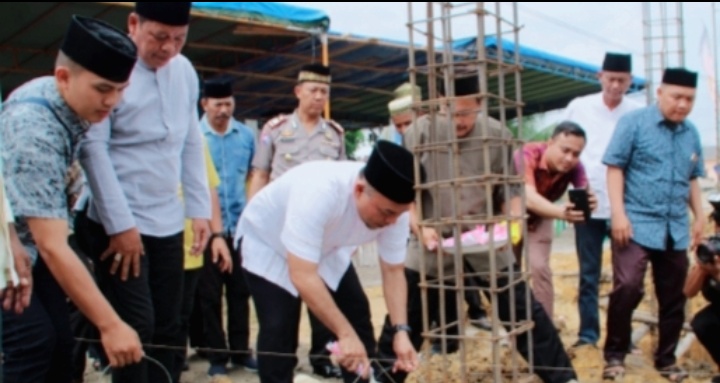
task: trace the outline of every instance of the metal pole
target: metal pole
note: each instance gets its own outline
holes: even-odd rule
[[[328,37],[327,33],[323,32],[320,37],[321,38],[322,52],[322,64],[329,67],[329,56]],[[330,119],[330,101],[329,98],[324,108],[324,119]]]
[[[642,2],[643,16],[645,56],[646,88],[646,101],[649,106],[654,101],[654,90],[655,82],[653,78],[654,74],[653,57],[652,27],[651,22],[652,18],[651,11],[651,4],[648,2]]]
[[[677,2],[677,29],[678,27],[677,34],[678,38],[679,60],[679,67],[685,67],[685,58],[684,35],[684,25],[683,6],[683,2]]]
[[[712,38],[710,41],[712,45],[713,61],[713,72],[715,89],[714,100],[715,121],[716,141],[716,147],[715,151],[716,155],[716,165],[720,163],[720,89],[718,89],[718,55],[717,38],[716,3],[711,1],[712,17]],[[718,177],[717,185],[720,189],[720,177]]]

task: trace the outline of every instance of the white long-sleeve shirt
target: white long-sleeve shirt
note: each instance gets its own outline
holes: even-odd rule
[[[184,218],[211,219],[210,197],[204,160],[198,113],[199,79],[189,60],[179,54],[166,65],[153,71],[139,59],[131,75],[130,82],[121,101],[109,118],[89,129],[80,145],[79,158],[85,171],[90,191],[88,217],[103,224],[107,233],[113,235],[135,227],[144,235],[161,237],[175,234],[184,230]],[[185,202],[181,201],[176,190],[182,185]]]
[[[586,172],[590,186],[598,198],[598,206],[591,216],[596,219],[610,219],[610,212],[609,196],[607,190],[607,167],[602,163],[602,159],[620,117],[631,111],[643,107],[640,103],[625,97],[617,107],[611,110],[605,104],[602,97],[602,92],[576,98],[570,103],[564,112],[564,119],[577,123],[585,130],[587,143],[580,158]]]

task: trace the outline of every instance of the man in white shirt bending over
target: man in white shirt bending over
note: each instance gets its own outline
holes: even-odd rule
[[[340,350],[338,361],[343,368],[344,382],[367,381],[369,374],[369,359],[374,356],[376,346],[368,302],[357,275],[351,266],[351,255],[358,246],[376,240],[378,245],[386,304],[391,320],[395,326],[394,349],[398,357],[395,368],[409,372],[416,368],[417,356],[408,336],[406,300],[407,296],[404,265],[409,223],[408,208],[415,198],[413,155],[401,146],[381,140],[376,145],[367,163],[343,161],[321,161],[304,163],[292,169],[262,190],[250,201],[239,220],[235,240],[241,242],[243,257],[243,271],[256,308],[259,324],[257,348],[260,383],[291,383],[298,358],[281,355],[297,353],[301,300],[337,336]]]

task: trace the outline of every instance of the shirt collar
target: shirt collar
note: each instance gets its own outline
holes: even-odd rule
[[[684,119],[681,123],[673,124],[677,127],[674,130],[672,127],[673,123],[667,122],[665,118],[659,108],[657,102],[651,106],[651,110],[653,121],[659,126],[661,126],[673,131],[677,132],[681,132],[687,130],[687,126]]]
[[[52,81],[50,87],[48,87],[48,93],[46,97],[52,108],[56,111],[59,118],[63,119],[62,123],[64,123],[71,132],[73,136],[73,140],[78,139],[78,136],[88,130],[91,124],[87,121],[79,117],[70,107],[64,99],[57,88],[55,81]]]
[[[221,134],[214,129],[212,127],[207,119],[207,114],[204,114],[201,119],[201,125],[205,133],[208,133],[220,136],[228,135],[230,133],[239,131],[238,121],[231,117],[228,123],[228,128],[224,134]]]
[[[546,149],[548,144],[545,142],[541,143],[538,143],[536,147],[539,153],[538,165],[538,169],[542,170],[550,172],[549,171],[549,170],[545,156]]]
[[[312,133],[320,131],[324,132],[327,128],[324,118],[320,116],[318,123]],[[292,116],[292,125],[294,129],[298,129],[301,125],[299,117],[296,109],[293,113]]]
[[[136,64],[136,66],[141,68],[147,71],[152,72],[156,72],[156,70],[155,68],[151,68],[148,64],[145,63],[142,58],[138,58]]]

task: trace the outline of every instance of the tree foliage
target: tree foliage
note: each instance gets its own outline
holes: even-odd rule
[[[364,136],[360,130],[351,130],[349,131],[345,131],[345,146],[347,157],[350,159],[354,159],[354,154],[359,145],[364,142]]]
[[[524,116],[522,122],[522,139],[527,142],[542,141],[549,139],[556,124],[552,124],[544,127],[540,127],[540,118],[538,115]],[[508,122],[508,127],[514,137],[518,137],[519,133],[519,125],[517,119]]]

